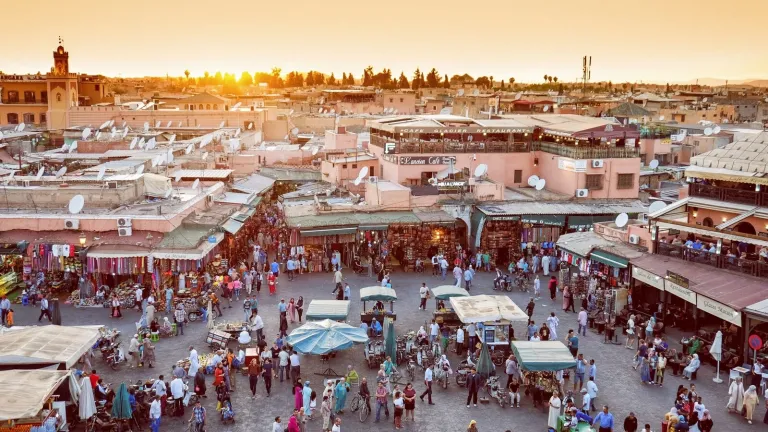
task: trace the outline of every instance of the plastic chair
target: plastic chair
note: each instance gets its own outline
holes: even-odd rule
[[[150,340],[153,342],[157,342],[160,340],[160,336],[159,332],[155,332],[150,334]]]
[[[171,325],[172,331],[172,335],[178,335],[177,324],[178,323],[172,323]]]

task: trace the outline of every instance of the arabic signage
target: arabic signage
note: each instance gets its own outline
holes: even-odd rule
[[[397,129],[397,132],[404,133],[428,133],[433,134],[437,133],[446,134],[491,134],[514,133],[523,133],[530,132],[533,128],[446,128],[436,127],[434,128],[405,128]]]
[[[696,304],[698,308],[712,315],[732,323],[741,327],[741,313],[728,306],[700,295],[699,295]]]
[[[448,165],[456,163],[456,156],[400,156],[399,161],[400,165]]]
[[[669,279],[665,279],[665,291],[666,291],[692,304],[696,305],[696,294],[692,291],[676,283]]]
[[[655,274],[641,268],[633,266],[632,273],[633,278],[651,286],[655,287],[660,290],[664,292],[664,280],[659,276]]]
[[[558,158],[558,169],[573,172],[586,172],[587,166],[587,160],[576,160],[564,158]]]

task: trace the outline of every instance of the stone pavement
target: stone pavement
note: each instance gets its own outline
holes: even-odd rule
[[[603,345],[601,336],[589,331],[580,340],[580,350],[587,359],[595,358],[597,367],[597,383],[600,390],[598,404],[609,404],[616,419],[615,431],[619,431],[628,412],[634,411],[641,425],[650,423],[653,431],[659,431],[662,415],[673,406],[674,394],[679,384],[690,384],[680,378],[667,376],[663,388],[641,384],[638,373],[630,368],[634,351],[615,345]],[[501,408],[496,404],[481,405],[468,409],[465,405],[466,391],[451,381],[448,389],[434,388],[434,407],[417,401],[416,423],[405,422],[404,429],[418,432],[465,431],[470,420],[475,419],[481,432],[503,432],[508,429],[515,432],[547,431],[545,409],[532,409],[530,399],[522,399],[522,408]],[[251,399],[246,377],[238,376],[237,388],[232,397],[238,421],[233,425],[223,426],[215,412],[215,396],[203,400],[209,414],[208,431],[271,431],[273,417],[281,415],[286,426],[293,407],[293,398],[288,383],[273,382],[272,396],[268,399],[260,379],[257,400]],[[201,353],[209,350],[204,342],[205,324],[199,322],[186,325],[184,336],[161,340],[156,346],[157,368],[143,370],[129,369],[124,363],[117,372],[110,371],[98,357],[94,364],[105,381],[116,385],[124,380],[134,382],[164,373],[168,377],[174,361],[188,356],[187,347],[192,343]],[[259,296],[259,310],[265,321],[265,335],[272,341],[277,333],[278,317],[277,304],[281,298],[304,296],[307,305],[313,299],[330,299],[333,286],[331,274],[300,275],[292,283],[281,275],[277,295],[271,298],[264,289]],[[434,299],[429,302],[427,311],[418,311],[418,288],[423,280],[430,287],[444,284],[439,277],[433,277],[428,273],[420,274],[396,272],[392,276],[399,300],[395,304],[397,334],[415,329],[431,318]],[[745,431],[750,429],[742,417],[727,413],[727,372],[720,372],[726,383],[716,385],[712,380],[715,372],[713,367],[706,365],[698,373],[697,390],[713,417],[716,430]],[[125,311],[122,320],[111,319],[107,309],[97,308],[78,309],[64,305],[62,309],[63,325],[104,324],[123,331],[121,339],[126,347],[135,330],[135,323],[139,318],[137,311]],[[533,319],[540,324],[551,311],[556,312],[561,322],[558,334],[562,339],[570,328],[577,329],[576,314],[562,312],[560,296],[554,305],[548,298],[537,301]],[[361,345],[337,355],[331,366],[340,373],[351,363],[360,374],[375,382],[375,371],[367,369]],[[343,272],[353,289],[350,323],[357,326],[362,305],[356,292],[359,288],[376,284],[375,279],[355,275],[348,269]],[[373,424],[373,415],[364,423],[359,422],[356,413],[347,412],[341,416],[343,431],[381,431],[394,429],[391,422]],[[325,369],[317,357],[302,356],[303,379],[309,379],[314,390],[321,394],[323,378],[313,374]],[[478,273],[471,294],[500,294],[492,289],[492,276],[487,273]],[[39,311],[16,305],[16,325],[35,325]],[[186,420],[163,418],[162,431],[181,431],[186,429]],[[241,303],[233,304],[232,309],[224,308],[225,319],[242,319]],[[762,395],[752,428],[760,429],[765,407]],[[508,294],[519,306],[526,307],[529,294],[514,292]],[[307,431],[321,431],[322,420],[308,422]],[[417,377],[415,387],[420,394],[424,387],[422,379]],[[450,354],[451,364],[456,365],[459,360],[455,354]],[[209,375],[209,395],[213,393],[210,386],[212,379]],[[572,384],[566,380],[566,389]],[[503,375],[503,368],[496,371]]]

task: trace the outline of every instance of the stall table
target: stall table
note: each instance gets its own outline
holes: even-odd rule
[[[443,285],[431,289],[431,293],[435,297],[436,309],[433,313],[433,318],[437,322],[452,328],[460,326],[461,322],[456,313],[452,310],[448,309],[450,306],[450,302],[446,305],[446,301],[453,297],[469,297],[469,292],[462,288],[452,285]],[[445,309],[441,310],[437,308],[441,301],[445,305]]]
[[[558,417],[557,428],[557,432],[569,431],[568,432],[574,431],[574,429],[565,429],[564,426],[567,421],[565,414]],[[592,430],[589,424],[585,422],[579,422],[575,430],[579,432],[588,432],[592,431]]]

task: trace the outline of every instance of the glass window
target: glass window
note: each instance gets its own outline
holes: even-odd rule
[[[19,122],[18,114],[14,113],[8,113],[7,116],[7,122],[10,124],[18,124]]]
[[[18,103],[19,101],[19,95],[18,91],[8,91],[8,103]]]
[[[617,189],[630,189],[634,187],[634,174],[618,174]]]
[[[27,113],[23,114],[23,122],[29,124],[34,124],[35,122],[35,115],[32,113]]]
[[[41,102],[44,103],[48,103],[48,96],[47,91],[41,91]]]

